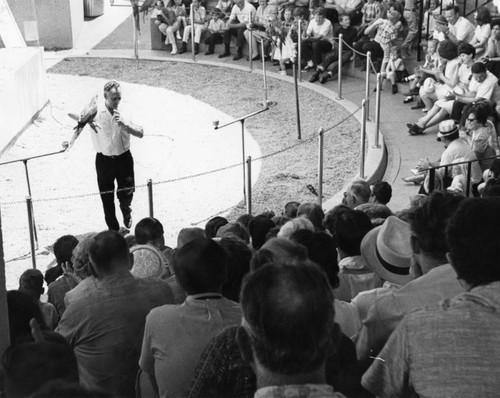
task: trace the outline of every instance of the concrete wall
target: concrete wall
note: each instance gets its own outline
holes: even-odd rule
[[[83,24],[83,0],[34,0],[40,36],[40,45],[48,49],[65,49],[72,48]]]
[[[7,0],[8,5],[25,40],[27,45],[33,45],[37,46],[38,44],[39,37],[34,0]]]

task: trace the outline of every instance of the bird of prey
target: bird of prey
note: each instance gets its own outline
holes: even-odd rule
[[[70,148],[78,137],[81,132],[87,124],[91,127],[93,131],[97,134],[100,127],[97,123],[94,122],[94,119],[98,111],[98,107],[97,103],[98,99],[98,95],[94,95],[88,104],[84,107],[79,116],[73,113],[68,113],[68,116],[77,121],[77,124],[74,128],[74,133],[72,138],[68,146],[68,150]]]

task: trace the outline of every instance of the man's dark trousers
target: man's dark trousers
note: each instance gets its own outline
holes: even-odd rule
[[[116,180],[118,189],[117,196],[120,204],[120,208],[123,215],[124,219],[130,216],[131,212],[131,204],[133,196],[135,183],[134,178],[134,164],[131,152],[128,150],[122,154],[117,156],[106,156],[101,153],[97,153],[96,158],[96,168],[99,192],[113,191],[101,195],[105,218],[106,223],[109,229],[119,231],[119,223],[116,217],[114,199],[114,191],[115,187],[114,182]]]

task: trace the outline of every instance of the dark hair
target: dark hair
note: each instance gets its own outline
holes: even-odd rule
[[[218,244],[223,248],[227,256],[227,274],[226,279],[222,288],[222,292],[223,296],[231,300],[238,302],[243,278],[250,270],[250,261],[252,257],[252,252],[245,242],[238,238],[234,237],[224,237],[219,240]]]
[[[327,211],[327,212],[324,219],[324,224],[326,228],[330,233],[334,239],[335,240],[336,233],[335,228],[338,217],[345,212],[352,210],[346,205],[340,204]]]
[[[316,231],[324,231],[325,229],[323,225],[324,213],[323,209],[318,203],[308,202],[309,203],[304,203],[300,205],[297,211],[297,217],[303,216],[309,219],[313,224]]]
[[[67,341],[59,334],[51,332],[44,334],[44,341],[40,342],[27,341],[9,346],[3,355],[2,360],[4,372],[5,394],[9,397],[25,397],[30,396],[49,381],[56,380],[63,380],[75,383],[79,382],[77,361],[73,350]]]
[[[471,73],[475,74],[480,73],[486,73],[487,71],[487,69],[484,63],[480,62],[475,62],[471,67]]]
[[[413,234],[417,240],[419,245],[422,250],[443,263],[446,263],[446,254],[448,251],[448,246],[445,237],[445,230],[451,218],[455,213],[463,197],[445,192],[435,191],[429,197],[421,206],[413,208],[409,213],[408,220]]]
[[[460,14],[460,10],[459,6],[455,5],[448,5],[444,10],[444,11],[448,11],[453,10],[455,14]]]
[[[484,106],[483,104],[479,103],[470,110],[469,114],[473,114],[475,118],[478,123],[484,125],[487,123],[488,117],[490,114],[490,109],[488,105]]]
[[[285,204],[283,215],[290,219],[297,217],[297,211],[300,205],[300,203],[296,201],[290,201]]]
[[[120,84],[115,80],[110,80],[112,81],[108,81],[104,86],[104,93],[110,92],[110,91],[114,89],[116,90],[120,89]]]
[[[75,236],[71,235],[64,235],[56,240],[54,244],[53,249],[54,255],[58,264],[60,264],[71,261],[72,253],[74,248],[78,245],[79,241]]]
[[[496,20],[492,20],[491,24],[491,28],[493,28],[495,26],[500,26],[500,19],[494,19]]]
[[[240,224],[246,229],[248,230],[248,226],[250,222],[253,218],[254,217],[249,214],[243,214],[237,218],[236,222]]]
[[[325,15],[325,9],[322,7],[317,7],[315,8],[314,9],[314,15],[326,16]]]
[[[333,238],[324,232],[315,232],[308,230],[298,230],[293,232],[289,239],[306,247],[309,259],[319,265],[327,276],[330,284],[335,289],[339,284],[338,272],[339,274],[339,269],[337,259],[337,251]]]
[[[305,261],[295,263],[277,264],[269,264],[248,275],[244,279],[240,301],[244,318],[248,324],[238,332],[246,334],[257,360],[268,370],[281,374],[292,375],[312,372],[320,367],[331,350],[333,341],[334,321],[333,293],[325,275],[315,264]]]
[[[110,231],[104,231],[99,233],[92,238],[89,248],[89,256],[91,263],[96,269],[97,272],[102,271],[107,272],[111,271],[115,263],[122,261],[127,261],[130,253],[127,243],[124,237],[116,231],[108,230]]]
[[[141,245],[159,239],[163,236],[164,232],[163,226],[161,222],[155,218],[151,217],[147,217],[139,221],[136,226],[134,231],[136,243]]]
[[[265,243],[267,234],[275,225],[273,221],[268,218],[264,216],[257,216],[251,220],[248,226],[248,230],[251,238],[252,247],[257,250]]]
[[[277,228],[283,226],[286,222],[290,221],[290,219],[284,216],[276,216],[271,219]],[[279,228],[278,229],[279,232]]]
[[[481,197],[484,198],[492,197],[496,197],[496,198],[500,197],[500,182],[498,178],[490,178],[485,184]]]
[[[285,238],[281,238],[273,238],[267,241],[262,247],[262,248],[255,252],[250,263],[250,269],[254,271],[266,264],[271,263],[276,263],[306,260],[307,258],[307,249],[302,245]]]
[[[178,281],[182,288],[190,295],[211,292],[216,292],[220,291],[224,282],[226,277],[227,261],[227,255],[223,248],[210,238],[201,238],[190,241],[175,252],[173,260],[173,266]]]
[[[216,237],[220,238],[228,236],[234,236],[242,239],[247,245],[250,241],[250,237],[249,233],[246,228],[239,223],[235,222],[230,222],[225,225],[220,227],[217,232]]]
[[[36,300],[28,294],[15,290],[7,291],[7,301],[9,321],[10,342],[14,345],[17,339],[31,334],[31,328],[29,324],[30,320],[34,318],[39,324],[41,329],[47,329],[40,306]]]
[[[460,43],[458,46],[458,55],[462,54],[471,55],[472,55],[472,58],[474,58],[476,54],[476,50],[475,47],[470,44],[466,42],[460,42]]]
[[[500,198],[474,198],[464,200],[449,222],[446,231],[450,260],[459,278],[464,280],[473,287],[486,284],[500,280],[500,268],[498,264],[498,249],[500,245]]]
[[[208,221],[205,226],[205,233],[207,238],[211,238],[215,237],[218,229],[222,226],[227,224],[228,220],[224,217],[216,216]]]
[[[479,26],[489,24],[491,23],[491,15],[490,10],[485,7],[478,7],[476,11],[477,14],[475,19]]]
[[[19,281],[19,289],[23,291],[28,291],[36,295],[38,299],[44,291],[43,284],[44,278],[43,280],[43,275],[40,270],[34,269],[28,269],[21,274]]]
[[[438,47],[438,52],[439,56],[449,61],[454,59],[457,58],[458,54],[458,48],[457,44],[450,40],[443,40],[445,41],[441,41]]]
[[[392,189],[391,185],[387,182],[383,181],[378,181],[380,182],[376,182],[373,186],[372,193],[378,202],[385,205],[385,204],[389,203],[390,200],[392,196]]]
[[[341,213],[337,219],[335,227],[336,236],[335,234],[337,247],[349,256],[353,256],[360,255],[360,246],[363,238],[372,228],[371,222],[367,215],[361,211],[357,210],[352,210]]]

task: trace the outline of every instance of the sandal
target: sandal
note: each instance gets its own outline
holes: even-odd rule
[[[410,95],[406,97],[403,102],[405,104],[412,102],[414,99],[412,95]]]

